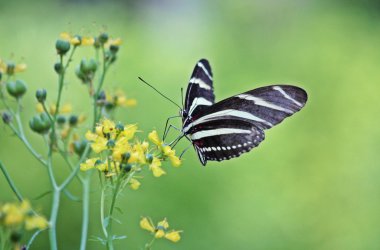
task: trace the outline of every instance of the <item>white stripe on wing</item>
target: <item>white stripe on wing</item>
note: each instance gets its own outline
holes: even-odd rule
[[[257,105],[273,109],[285,112],[290,114],[295,113],[291,110],[266,101],[261,98],[253,96],[254,95],[245,94],[241,94],[236,96],[237,97],[241,99],[249,100],[250,101],[254,101],[254,104]]]
[[[233,116],[234,117],[241,118],[258,122],[266,124],[268,126],[272,128],[273,124],[265,120],[253,115],[252,114],[248,112],[231,109],[227,109],[206,115],[197,119],[193,122],[189,124],[185,127],[183,128],[183,132],[185,133],[189,131],[191,127],[195,126],[196,125],[210,121],[217,120],[230,119],[229,117]]]
[[[303,104],[302,104],[287,94],[282,88],[278,86],[274,86],[273,89],[280,92],[285,98],[291,101],[300,107],[303,107]]]

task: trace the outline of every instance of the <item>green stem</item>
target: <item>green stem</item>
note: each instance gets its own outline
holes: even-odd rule
[[[42,232],[46,230],[47,229],[42,229],[44,230],[39,230],[34,233],[28,242],[26,246],[26,250],[28,250],[31,246],[36,237]]]
[[[60,196],[61,192],[57,189],[55,189],[53,195],[53,199],[51,211],[49,232],[50,244],[50,249],[53,250],[57,250],[57,244],[56,225],[57,219],[59,206],[60,202]]]
[[[103,186],[102,189],[101,193],[100,210],[101,224],[104,236],[107,238],[108,238],[108,233],[106,228],[104,224],[104,209],[105,203],[104,205],[105,201],[105,190]]]
[[[109,219],[108,228],[107,232],[108,232],[107,244],[107,248],[111,250],[114,249],[113,244],[113,236],[112,232],[113,218],[113,214],[117,198],[119,191],[120,185],[121,187],[122,178],[124,177],[123,174],[119,174],[118,178],[117,179],[116,186],[114,190],[108,217]]]
[[[89,216],[89,209],[90,199],[89,195],[90,191],[90,176],[89,174],[84,178],[83,185],[83,201],[82,212],[83,210],[82,226],[81,239],[80,250],[85,250],[86,248],[87,238],[88,234]]]
[[[153,238],[150,242],[145,245],[145,249],[147,250],[151,250],[152,248],[152,246],[156,238],[155,237],[154,235]]]
[[[0,168],[2,171],[10,187],[14,193],[17,197],[20,202],[23,201],[23,198],[21,194],[16,187],[13,181],[9,175],[6,169],[4,164],[0,161]]]
[[[80,159],[77,164],[74,168],[72,172],[70,174],[58,188],[60,190],[62,190],[66,188],[69,183],[73,180],[76,175],[77,177],[78,172],[80,168],[80,164],[86,159],[88,154],[90,151],[90,144],[87,144],[87,145]]]
[[[67,164],[72,172],[73,170],[74,172],[75,167],[74,165],[69,159],[66,152],[64,151],[60,148],[59,147],[59,152],[64,160]],[[83,183],[83,179],[81,175],[76,175],[76,179],[77,177],[78,179],[81,183]]]
[[[100,118],[101,113],[99,109],[99,114],[98,112],[97,101],[104,82],[107,71],[109,67],[109,64],[107,64],[106,59],[105,51],[104,47],[101,47],[102,52],[103,62],[102,73],[99,79],[98,85],[96,89],[96,91],[93,96],[94,107],[93,114],[94,118],[93,119],[93,129],[95,129],[96,125],[96,123]]]

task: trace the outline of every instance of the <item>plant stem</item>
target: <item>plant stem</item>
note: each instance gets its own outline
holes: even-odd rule
[[[50,220],[49,234],[50,242],[50,249],[53,250],[57,250],[57,243],[56,228],[56,224],[58,213],[59,206],[60,200],[60,196],[61,192],[59,190],[55,189],[53,195],[53,199]]]
[[[67,187],[68,184],[73,180],[76,175],[77,177],[78,172],[80,168],[80,164],[85,160],[83,159],[87,158],[87,156],[90,151],[90,144],[87,144],[87,145],[80,159],[77,164],[73,169],[73,170],[70,174],[58,188],[60,190],[62,190]]]
[[[119,174],[118,178],[117,179],[116,186],[114,190],[110,208],[108,217],[109,219],[108,228],[107,233],[108,231],[107,244],[107,248],[111,250],[114,249],[113,244],[113,236],[112,232],[113,218],[113,214],[116,202],[117,197],[119,192],[119,189],[121,185],[122,179],[124,177],[123,174]]]
[[[42,232],[46,230],[47,229],[42,229],[44,230],[39,230],[34,233],[28,242],[26,246],[26,250],[28,250],[31,246],[36,237]]]
[[[13,181],[9,175],[6,169],[4,164],[0,161],[0,168],[2,171],[10,187],[14,193],[17,197],[20,202],[23,201],[23,198],[21,194],[16,187]]]
[[[82,224],[81,241],[80,250],[84,250],[86,249],[87,237],[88,233],[89,215],[89,206],[90,200],[89,202],[90,196],[89,198],[90,188],[90,176],[89,174],[84,178],[83,183],[83,204],[82,209],[83,213]]]

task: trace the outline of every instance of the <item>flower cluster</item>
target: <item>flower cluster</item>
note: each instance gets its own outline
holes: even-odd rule
[[[25,228],[27,230],[41,229],[40,230],[47,228],[48,224],[47,220],[42,216],[35,214],[32,209],[29,202],[26,200],[20,203],[6,203],[0,207],[0,225],[5,226],[11,228]]]
[[[180,232],[181,234],[182,232],[183,231],[173,230],[167,230],[169,229],[169,225],[166,218],[163,220],[157,223],[156,227],[149,217],[143,217],[140,221],[140,226],[141,228],[150,232],[153,234],[155,238],[163,238],[163,237],[173,242],[178,242],[181,238]]]
[[[112,120],[104,119],[101,123],[96,126],[95,132],[87,131],[86,138],[91,144],[91,148],[97,155],[96,157],[87,159],[86,162],[81,164],[81,170],[86,171],[94,168],[105,173],[106,176],[112,176],[130,172],[140,171],[144,166],[148,166],[155,177],[159,177],[166,173],[161,167],[163,162],[166,158],[170,159],[173,166],[178,167],[181,163],[174,150],[169,146],[164,144],[159,139],[156,131],[149,133],[149,139],[155,144],[151,147],[147,141],[142,142],[136,138],[137,125],[129,125],[115,124]],[[137,189],[140,184],[136,179],[132,178],[129,183],[133,189]]]

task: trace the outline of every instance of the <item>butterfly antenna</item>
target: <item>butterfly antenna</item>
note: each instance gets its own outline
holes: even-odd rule
[[[182,107],[184,107],[184,98],[183,98],[183,87],[181,87],[181,98],[182,98]],[[183,109],[183,108],[182,109]]]
[[[172,100],[166,96],[153,86],[152,85],[148,83],[140,77],[138,77],[138,79],[153,89],[163,97],[168,100],[181,109],[182,109],[179,105]]]

